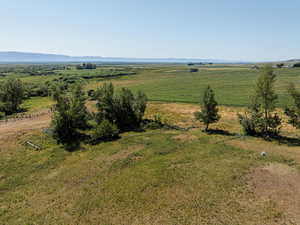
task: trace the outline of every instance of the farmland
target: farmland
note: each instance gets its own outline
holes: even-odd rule
[[[158,113],[166,123],[189,129],[162,129],[124,132],[118,140],[92,145],[83,143],[77,151],[67,153],[47,132],[51,119],[51,113],[35,117],[12,121],[0,125],[0,224],[234,224],[299,224],[300,198],[300,143],[298,139],[299,131],[286,123],[287,119],[281,110],[292,101],[287,93],[287,86],[291,81],[299,87],[300,68],[284,68],[274,70],[277,75],[276,90],[279,96],[277,112],[284,117],[282,132],[284,138],[277,140],[265,140],[258,137],[243,136],[236,114],[242,112],[249,103],[259,73],[249,65],[221,65],[189,66],[180,64],[110,65],[102,65],[93,70],[77,70],[74,64],[54,66],[41,66],[38,73],[32,74],[27,65],[2,65],[0,69],[0,82],[11,77],[18,78],[26,84],[38,85],[59,80],[82,82],[86,91],[95,90],[105,82],[112,82],[118,92],[123,86],[136,92],[140,90],[147,94],[149,101],[145,117],[150,119]],[[203,89],[209,84],[214,89],[222,117],[219,123],[212,125],[213,133],[202,132],[202,124],[194,120],[193,113],[200,108],[199,102],[202,97]],[[32,96],[24,101],[21,107],[29,114],[37,114],[50,108],[55,103],[50,96]],[[39,152],[27,145],[27,140],[41,147]],[[95,101],[87,101],[89,111],[95,110]],[[190,68],[197,68],[199,72],[190,72]],[[267,156],[261,156],[262,151],[266,152]]]
[[[198,103],[201,97],[201,91],[208,83],[216,90],[216,94],[219,104],[230,106],[246,106],[249,102],[249,96],[253,93],[253,89],[258,72],[247,65],[230,65],[204,66],[200,67],[198,72],[191,73],[188,66],[178,65],[171,66],[167,65],[148,65],[138,66],[134,65],[130,66],[110,66],[106,65],[98,68],[92,71],[81,70],[77,70],[71,65],[68,70],[54,70],[54,74],[47,76],[31,76],[25,73],[8,73],[8,76],[15,77],[20,77],[25,82],[39,83],[54,80],[59,78],[78,79],[82,79],[86,84],[86,89],[95,89],[104,82],[108,81],[114,83],[118,87],[127,87],[133,90],[141,90],[147,93],[150,101],[178,102],[189,103]],[[296,68],[283,68],[276,70],[277,78],[276,89],[279,95],[279,106],[282,107],[288,104],[287,87],[290,82],[297,84],[299,83],[300,69]],[[107,76],[107,78],[97,78],[97,76]],[[111,75],[117,75],[110,78]]]

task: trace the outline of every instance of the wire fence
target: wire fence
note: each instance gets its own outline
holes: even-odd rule
[[[20,113],[16,115],[13,117],[7,117],[1,120],[0,121],[0,126],[12,122],[16,122],[21,120],[25,120],[32,119],[32,120],[42,116],[51,114],[55,111],[53,110],[55,109],[51,108],[46,111],[41,112],[37,113],[31,113],[33,114],[27,113]]]

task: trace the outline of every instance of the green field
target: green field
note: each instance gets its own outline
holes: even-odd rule
[[[221,105],[234,106],[246,106],[249,102],[249,97],[253,94],[255,82],[258,72],[252,69],[243,67],[208,68],[200,68],[199,72],[193,73],[188,72],[188,67],[176,66],[174,67],[147,69],[141,71],[136,75],[111,81],[119,87],[128,87],[133,90],[143,90],[148,96],[150,100],[155,101],[176,102],[197,103],[199,102],[204,88],[209,84],[215,89],[217,100]],[[299,83],[300,69],[283,69],[279,70],[276,70],[277,78],[276,88],[279,95],[279,106],[284,107],[288,102],[287,87],[290,82]],[[94,88],[104,81],[91,81],[88,87]]]
[[[77,78],[82,80],[86,85],[86,89],[94,89],[99,86],[104,82],[114,82],[118,88],[123,87],[127,87],[135,91],[140,90],[144,91],[148,96],[151,101],[177,102],[194,103],[198,103],[205,86],[210,85],[215,89],[217,99],[220,105],[235,106],[246,106],[249,102],[249,96],[253,95],[253,90],[258,73],[257,70],[252,69],[250,65],[219,65],[191,67],[183,65],[149,65],[107,66],[103,65],[94,70],[76,70],[72,65],[66,70],[54,70],[54,75],[44,76],[31,76],[25,73],[12,72],[8,73],[6,77],[0,79],[4,79],[8,77],[18,77],[26,83],[33,83],[38,84],[46,81],[50,81],[61,77],[66,78]],[[278,106],[283,107],[289,103],[287,92],[287,87],[289,83],[299,84],[300,68],[283,68],[275,70],[277,77],[276,89],[279,96]],[[123,75],[119,77],[111,78],[97,78],[97,76],[114,75],[121,73],[136,73],[133,75]],[[198,68],[199,72],[192,73],[188,71],[191,68]],[[91,79],[82,79],[84,77],[91,77]]]

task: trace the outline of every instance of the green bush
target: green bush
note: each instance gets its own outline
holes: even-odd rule
[[[145,129],[159,129],[164,127],[164,123],[162,121],[161,115],[159,114],[155,114],[153,119],[151,120],[147,120],[144,126]]]
[[[4,112],[0,112],[0,120],[5,118],[5,113]]]
[[[115,95],[113,85],[105,83],[102,87],[96,91],[94,96],[97,100],[97,107],[98,111],[96,115],[96,121],[100,124],[103,120],[107,120],[117,125],[117,126],[121,131],[125,131],[134,130],[141,127],[142,122],[144,114],[146,109],[147,103],[147,98],[145,94],[139,91],[135,96],[129,89],[124,88],[121,90],[119,95]]]
[[[20,79],[16,79],[10,78],[12,79],[5,80],[4,82],[0,83],[0,101],[1,103],[0,108],[1,106],[0,111],[4,112],[7,114],[12,114],[18,112],[23,101],[25,96],[24,93],[24,88],[23,84]]]
[[[251,118],[246,114],[244,115],[238,114],[238,118],[243,130],[244,134],[247,135],[253,136],[256,135],[255,124],[255,123],[252,118]]]
[[[111,123],[107,120],[103,120],[101,123],[96,126],[94,131],[92,135],[91,136],[91,142],[92,144],[96,144],[102,141],[108,141],[116,139],[119,135],[119,131],[116,125]]]

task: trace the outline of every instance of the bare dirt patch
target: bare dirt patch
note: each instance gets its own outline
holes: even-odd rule
[[[249,176],[249,184],[250,188],[258,199],[262,201],[266,201],[271,200],[284,212],[288,220],[293,224],[300,224],[300,173],[298,170],[283,164],[276,163],[272,163],[264,167],[254,169]]]
[[[25,133],[36,129],[40,129],[48,127],[50,123],[51,119],[51,114],[45,114],[35,118],[31,118],[14,121],[11,121],[0,125],[0,140],[8,138],[8,137],[17,135],[21,133]]]

